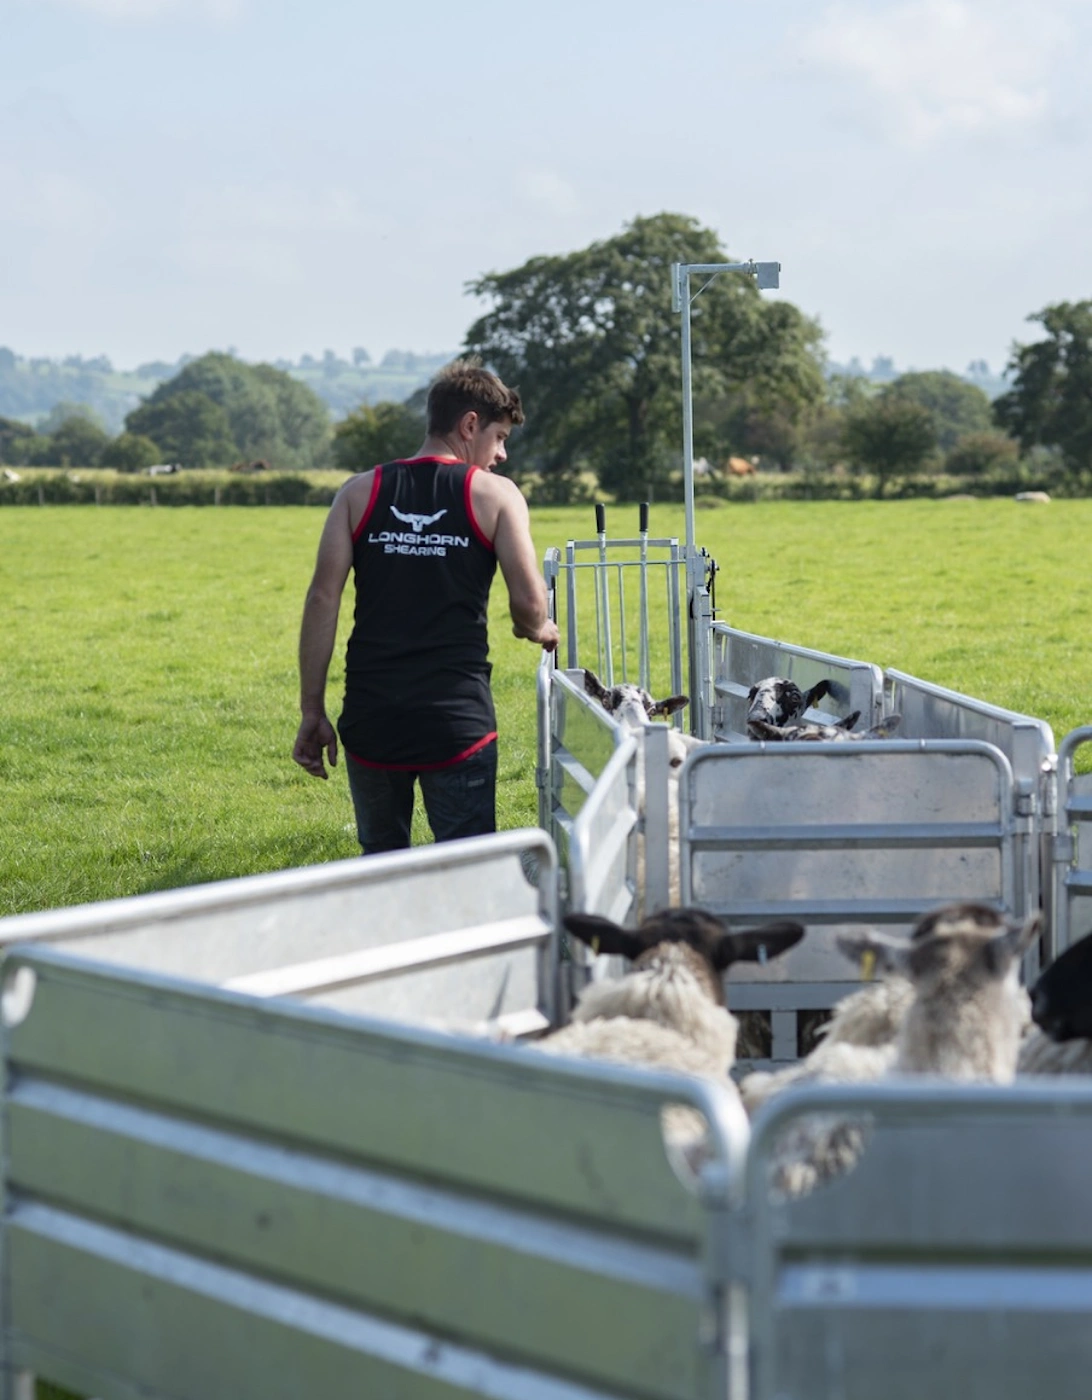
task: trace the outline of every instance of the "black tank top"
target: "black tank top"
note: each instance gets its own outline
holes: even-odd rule
[[[355,619],[346,654],[346,696],[338,727],[346,751],[356,760],[383,767],[412,768],[442,766],[465,757],[496,736],[488,657],[487,602],[496,567],[495,551],[474,518],[469,489],[477,467],[434,458],[389,463],[375,469],[370,500],[354,533]]]

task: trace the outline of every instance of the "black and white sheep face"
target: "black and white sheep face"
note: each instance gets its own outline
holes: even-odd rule
[[[628,714],[640,722],[662,716],[667,717],[689,704],[689,697],[684,695],[671,696],[657,701],[643,688],[630,683],[624,683],[610,687],[604,686],[594,672],[585,668],[584,673],[585,691],[599,701],[607,712],[622,719]]]
[[[1092,933],[1075,942],[1058,957],[1040,976],[1032,990],[1032,1017],[1036,1024],[1053,1040],[1058,1042],[1092,1038]]]
[[[848,957],[858,959],[870,954],[883,969],[909,978],[917,985],[943,983],[973,986],[1004,980],[1041,930],[1042,918],[1038,913],[1022,924],[1011,923],[995,909],[983,904],[967,902],[944,906],[921,917],[908,941],[873,932],[859,935],[838,935],[837,944]]]
[[[824,681],[805,694],[796,683],[786,678],[770,676],[751,686],[748,695],[747,721],[760,720],[768,724],[782,726],[801,715],[816,700],[827,692]]]
[[[897,714],[889,715],[876,725],[865,731],[851,732],[861,713],[854,712],[834,724],[824,724],[807,721],[780,726],[767,723],[761,720],[748,721],[748,730],[753,739],[771,742],[839,742],[891,738],[901,723],[901,716]]]
[[[640,967],[662,944],[681,943],[692,949],[715,975],[710,978],[712,996],[723,1004],[720,976],[736,961],[764,962],[785,952],[804,937],[804,926],[793,921],[778,921],[754,930],[732,931],[716,916],[698,908],[691,907],[664,910],[645,919],[636,930],[627,929],[601,916],[571,913],[563,920],[567,930],[598,953],[624,956]]]

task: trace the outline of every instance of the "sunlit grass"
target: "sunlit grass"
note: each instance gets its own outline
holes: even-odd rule
[[[299,615],[324,512],[306,508],[149,509],[71,506],[0,511],[0,573],[6,629],[0,661],[0,801],[0,913],[17,912],[352,856],[357,852],[343,767],[325,785],[307,777],[289,758],[297,721],[295,656]],[[1092,714],[1092,663],[1083,639],[1092,603],[1086,559],[1092,502],[1075,501],[1034,508],[1000,501],[756,504],[698,512],[698,536],[721,565],[716,596],[722,618],[748,630],[903,670],[1049,721],[1058,740]],[[511,637],[503,585],[497,583],[491,606],[492,656],[500,732],[499,818],[502,827],[535,824],[535,648]],[[537,548],[595,536],[592,510],[537,510],[532,518]],[[330,681],[330,715],[339,709],[343,650],[351,613],[347,598]],[[655,507],[652,534],[683,534],[681,507]],[[611,535],[636,534],[636,508],[610,512]],[[665,644],[661,604],[652,634]],[[414,839],[428,839],[419,817]]]

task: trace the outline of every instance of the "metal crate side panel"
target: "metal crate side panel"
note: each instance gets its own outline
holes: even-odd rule
[[[1092,725],[1075,730],[1065,737],[1059,749],[1057,767],[1057,802],[1050,844],[1052,871],[1055,953],[1060,953],[1092,930],[1092,773],[1076,772],[1078,752],[1092,741]]]
[[[689,755],[680,780],[682,889],[684,901],[696,901],[738,923],[790,916],[810,925],[808,937],[792,951],[764,967],[747,964],[733,969],[732,982],[785,985],[821,981],[845,983],[854,973],[833,942],[836,927],[882,922],[894,931],[906,931],[921,911],[951,899],[979,898],[1009,912],[1014,901],[1011,805],[1012,775],[1003,757],[989,746],[944,744],[928,747],[892,741],[853,744],[715,745]]]
[[[1092,1091],[1087,1084],[1017,1085],[1010,1089],[905,1079],[865,1088],[797,1091],[756,1120],[747,1180],[755,1249],[751,1304],[753,1397],[838,1395],[846,1400],[874,1400],[876,1394],[903,1400],[926,1393],[1027,1400],[1039,1394],[1084,1394],[1092,1355],[1092,1208],[1083,1164],[1092,1150]],[[869,1123],[864,1149],[852,1171],[799,1200],[785,1200],[768,1189],[767,1174],[779,1132],[820,1111]]]
[[[295,969],[292,995],[411,1020],[438,1021],[497,1006],[498,1014],[539,1008],[552,1020],[556,919],[556,857],[547,835],[527,829],[440,845],[46,912],[0,919],[0,946],[32,941],[108,963],[242,987],[258,996],[283,983],[273,973]],[[461,951],[429,957],[433,970],[425,975],[415,965],[417,945],[462,931]],[[368,971],[368,953],[392,949],[396,944],[405,963],[380,976]],[[494,940],[518,920],[529,932],[523,950],[495,946]],[[469,981],[476,987],[475,1007],[459,1007]],[[540,873],[535,885],[527,877],[528,861]]]
[[[577,1396],[604,1391],[685,1400],[724,1394],[725,1351],[708,1343],[722,1333],[721,1277],[712,1272],[711,1222],[741,1169],[747,1127],[731,1095],[699,1081],[553,1057],[269,1004],[142,974],[119,973],[46,951],[14,951],[5,972],[35,973],[36,985],[26,1018],[5,1029],[8,1343],[17,1364],[108,1395],[140,1389],[177,1396],[248,1394],[375,1393]],[[705,1207],[676,1177],[663,1146],[659,1112],[672,1100],[695,1105],[710,1121],[714,1157]]]
[[[883,689],[882,672],[876,666],[741,631],[719,622],[713,625],[714,659],[714,702],[716,709],[715,739],[722,742],[748,741],[746,722],[749,687],[772,675],[791,679],[805,691],[822,679],[836,680],[845,688],[849,699],[840,703],[827,696],[810,713],[816,718],[842,718],[856,710],[862,715],[856,727],[864,730],[880,719],[882,712]]]

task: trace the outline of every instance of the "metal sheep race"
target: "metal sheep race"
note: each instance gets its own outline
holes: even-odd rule
[[[694,540],[689,344],[691,277],[742,271],[776,287],[777,263],[675,267],[672,286],[682,322],[687,540],[651,538],[643,506],[636,535],[609,539],[601,506],[594,537],[547,551],[545,573],[563,650],[538,670],[538,828],[0,920],[0,1354],[1,1400],[30,1400],[38,1377],[102,1400],[290,1400],[327,1395],[439,1400],[919,1400],[925,1392],[993,1400],[1086,1400],[1092,1368],[1092,1082],[1079,1076],[996,1085],[913,1077],[789,1088],[748,1119],[732,1080],[539,1052],[534,1041],[565,1024],[584,986],[622,975],[622,962],[564,937],[565,916],[600,916],[628,929],[677,894],[737,930],[792,920],[808,932],[785,956],[737,963],[727,985],[728,1007],[750,1027],[749,1069],[790,1065],[809,1049],[815,1026],[858,982],[838,944],[877,927],[900,941],[935,905],[972,899],[1015,925],[1041,913],[1043,931],[1022,956],[1025,984],[1092,925],[1092,872],[1080,865],[1092,822],[1092,777],[1076,771],[1092,725],[1055,744],[1049,725],[893,670],[738,630],[716,615],[716,565]],[[813,698],[802,721],[880,731],[898,714],[895,737],[791,743],[751,737],[751,687],[776,675]],[[807,1195],[779,1190],[775,1169],[786,1138],[813,1133],[844,1148],[839,1169]],[[688,702],[664,723],[605,708],[585,676]],[[700,1124],[700,1151],[678,1151],[664,1125],[681,1111]]]

